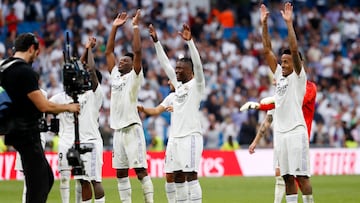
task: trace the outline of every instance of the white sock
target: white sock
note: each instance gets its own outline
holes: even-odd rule
[[[102,197],[98,199],[96,199],[95,198],[94,203],[105,203],[105,196]]]
[[[302,196],[303,202],[304,203],[314,203],[313,196],[311,195],[304,195]]]
[[[82,203],[91,203],[92,201],[92,199],[88,199],[90,200],[82,201]]]
[[[198,180],[194,180],[189,182],[188,183],[190,194],[190,202],[193,203],[201,203],[202,201],[202,190],[200,184]]]
[[[129,177],[124,177],[126,178],[118,178],[118,190],[120,197],[121,202],[124,203],[131,203],[131,186],[130,182]]]
[[[286,202],[289,203],[297,203],[298,201],[297,202],[298,198],[298,194],[293,194],[291,195],[286,195]]]
[[[27,189],[25,179],[24,177],[24,183],[22,197],[22,203],[26,203],[26,195]]]
[[[67,171],[61,171],[60,174],[60,193],[62,201],[62,203],[69,203],[70,201],[70,179],[71,171],[65,170]]]
[[[165,189],[168,202],[169,203],[176,203],[175,194],[176,196],[176,190],[175,183],[173,182],[170,183],[166,182],[165,185]]]
[[[77,203],[81,203],[82,201],[82,189],[81,184],[79,180],[76,180],[75,183],[75,202]]]
[[[284,195],[285,195],[285,183],[282,177],[280,176],[276,176],[275,179],[276,180],[275,185],[274,199],[274,203],[281,203]]]
[[[183,183],[175,183],[176,189],[176,202],[178,203],[182,203],[187,202],[189,198],[187,197],[189,196],[188,193],[188,187],[186,185],[188,184],[185,182]]]
[[[145,203],[152,203],[154,202],[153,199],[154,190],[152,182],[150,176],[145,176],[141,181],[143,192],[145,199]]]

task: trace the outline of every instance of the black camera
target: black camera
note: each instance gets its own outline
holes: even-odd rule
[[[74,98],[88,90],[92,90],[92,85],[90,76],[89,72],[87,72],[83,66],[83,64],[75,57],[71,57],[70,52],[70,50],[69,33],[67,31],[66,36],[66,49],[64,52],[64,62],[65,62],[63,66],[63,83],[65,91],[68,95]]]
[[[92,85],[89,72],[86,71],[81,62],[74,57],[70,57],[70,49],[69,34],[67,31],[66,36],[67,43],[66,44],[66,50],[64,53],[64,60],[65,62],[63,68],[63,83],[66,94],[72,97],[74,101],[74,103],[78,103],[78,95],[92,89]],[[72,166],[72,175],[85,175],[84,164],[80,156],[80,155],[93,150],[90,146],[90,148],[85,146],[80,147],[79,122],[78,113],[74,113],[75,138],[74,143],[74,147],[70,148],[67,153],[66,156],[69,165]]]
[[[74,147],[69,149],[66,155],[68,162],[69,165],[73,167],[72,170],[72,175],[84,175],[85,173],[83,161],[81,159],[80,155],[80,151],[75,149]]]
[[[55,117],[50,120],[50,124],[49,125],[46,119],[47,118],[40,118],[39,121],[39,128],[40,132],[47,132],[49,131],[57,134],[59,131],[59,119],[56,118],[56,115],[53,116]]]
[[[76,149],[76,146],[73,147],[69,149],[66,155],[68,162],[69,165],[72,166],[72,175],[85,175],[84,165],[80,155],[92,151],[93,147],[92,145],[85,144],[81,144],[81,147],[78,149]]]
[[[83,93],[88,90],[91,90],[92,87],[91,84],[90,74],[83,68],[82,63],[75,59],[76,58],[72,58],[68,60],[67,61],[63,67],[63,83],[65,91],[69,96],[82,94]]]

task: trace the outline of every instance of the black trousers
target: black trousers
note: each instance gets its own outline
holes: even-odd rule
[[[29,132],[27,136],[32,137],[39,137],[39,139],[31,139],[26,142],[13,143],[14,148],[20,153],[24,172],[27,190],[26,197],[26,203],[45,203],[47,199],[49,193],[54,182],[54,176],[52,172],[51,168],[45,156],[44,151],[41,145],[40,136],[35,136]]]

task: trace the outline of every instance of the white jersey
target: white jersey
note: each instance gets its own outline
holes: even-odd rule
[[[142,81],[144,77],[142,71],[138,74],[133,70],[126,74],[121,76],[119,71],[117,67],[113,67],[111,74],[111,93],[110,116],[110,127],[115,130],[123,128],[135,123],[142,125],[142,123],[138,113],[137,107],[138,97],[138,93],[140,89]]]
[[[173,106],[174,101],[175,97],[175,93],[173,92],[172,92],[167,96],[166,97],[160,104],[162,106],[166,108],[166,107]]]
[[[79,126],[80,142],[86,142],[90,140],[102,139],[99,130],[99,125],[98,121],[100,113],[100,109],[103,101],[104,96],[99,84],[95,92],[89,90],[79,96],[78,100],[80,105]],[[57,115],[60,121],[59,132],[59,142],[67,146],[72,146],[74,142],[75,137],[74,114],[69,112],[64,112]],[[64,92],[54,95],[49,101],[60,104],[68,104],[73,102],[73,99]]]
[[[171,65],[169,60],[166,55],[160,43],[160,42],[155,43],[155,47],[158,58],[160,62],[171,82],[175,88],[175,98],[173,101],[173,111],[171,121],[170,136],[177,137],[182,137],[190,135],[198,134],[202,133],[200,118],[200,113],[199,109],[201,100],[203,96],[205,88],[205,82],[203,70],[199,54],[195,46],[194,42],[191,40],[187,41],[192,61],[194,65],[194,78],[184,84],[178,81],[177,81],[175,72]]]
[[[276,80],[275,101],[274,124],[274,130],[280,132],[288,132],[296,127],[301,125],[306,127],[305,121],[303,116],[302,107],[303,99],[305,94],[306,88],[306,75],[303,67],[299,75],[294,71],[286,77],[282,76],[282,69],[280,65],[278,65],[274,75]]]

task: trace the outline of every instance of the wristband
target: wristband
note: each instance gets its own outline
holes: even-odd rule
[[[133,29],[135,29],[139,27],[138,25],[133,25]]]

